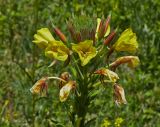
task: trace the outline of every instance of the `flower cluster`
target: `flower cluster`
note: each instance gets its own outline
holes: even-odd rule
[[[120,52],[121,51],[125,51],[131,53],[136,52],[138,46],[136,34],[132,30],[131,28],[124,30],[116,42],[112,44],[116,34],[116,30],[111,30],[110,23],[111,15],[107,19],[103,19],[97,18],[97,26],[91,26],[87,28],[80,28],[78,31],[75,24],[71,22],[68,23],[68,28],[71,35],[72,40],[70,40],[57,27],[53,26],[53,30],[60,40],[55,40],[48,28],[40,28],[34,36],[33,44],[34,42],[40,48],[44,50],[45,56],[50,58],[54,60],[63,61],[69,61],[68,65],[76,68],[75,70],[79,72],[81,76],[89,78],[88,76],[100,76],[100,81],[105,82],[106,77],[108,82],[113,84],[114,96],[115,102],[117,105],[122,104],[126,104],[127,102],[125,96],[124,90],[122,86],[118,84],[119,77],[117,73],[115,72],[119,65],[127,63],[129,67],[134,68],[139,64],[139,58],[136,56],[123,56],[117,59],[109,64],[109,58],[114,51]],[[34,85],[30,90],[33,94],[38,94],[45,90],[47,91],[48,86],[46,82],[50,79],[55,79],[59,81],[60,94],[59,92],[60,101],[62,102],[66,101],[71,91],[76,90],[81,90],[80,83],[76,80],[84,80],[84,78],[79,78],[78,76],[73,79],[70,78],[72,77],[68,72],[64,72],[58,77],[46,77],[39,80]],[[81,74],[81,68],[85,68],[89,68],[86,74]],[[84,92],[79,91],[80,93]]]

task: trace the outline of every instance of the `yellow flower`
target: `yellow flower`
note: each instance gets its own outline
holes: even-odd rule
[[[58,41],[54,40],[53,42],[52,40],[48,46],[45,51],[45,55],[50,58],[54,58],[61,61],[65,61],[68,57],[69,53],[69,50],[65,44],[64,46],[64,44],[62,41]]]
[[[60,101],[63,102],[67,100],[65,99],[67,99],[69,95],[71,90],[75,88],[75,81],[70,81],[60,89],[59,98],[60,96]]]
[[[78,53],[79,56],[81,61],[81,65],[84,66],[87,64],[88,64],[89,61],[96,56],[97,52],[95,47],[93,47],[93,41],[91,40],[86,40],[77,44],[72,44],[72,50],[77,53]]]
[[[47,85],[46,82],[47,78],[45,77],[42,78],[35,83],[31,89],[30,88],[31,93],[35,94],[39,94],[40,93],[45,89],[47,89]]]
[[[135,52],[137,50],[138,46],[137,38],[135,32],[134,34],[131,28],[126,29],[123,33],[122,33],[117,41],[113,46],[113,48],[117,51],[122,51]]]
[[[107,118],[103,121],[103,124],[101,124],[101,127],[108,127],[112,124],[111,123]]]
[[[119,107],[119,104],[123,104],[121,103],[126,104],[127,104],[126,98],[125,97],[125,93],[123,87],[118,84],[114,84],[114,96],[115,102]]]
[[[117,59],[117,60],[110,64],[110,67],[116,69],[116,67],[117,67],[122,64],[128,63],[128,65],[130,68],[134,68],[139,65],[140,60],[139,59],[137,56],[124,56]]]
[[[42,28],[36,32],[38,33],[34,35],[34,40],[32,41],[40,47],[40,48],[45,49],[47,47],[48,43],[55,40],[50,32],[48,28]]]
[[[115,127],[121,127],[121,123],[122,124],[124,120],[122,118],[118,117],[119,118],[116,118],[114,125],[115,123]]]
[[[93,73],[103,75],[108,77],[110,81],[115,82],[119,79],[118,75],[114,72],[108,69],[103,68],[101,69],[100,69]]]

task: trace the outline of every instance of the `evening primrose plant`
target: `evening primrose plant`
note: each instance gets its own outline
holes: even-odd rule
[[[49,80],[57,80],[57,87],[59,90],[59,101],[67,105],[66,108],[71,122],[74,127],[83,127],[87,125],[91,120],[86,120],[86,114],[89,113],[90,104],[93,102],[97,95],[96,91],[98,87],[107,86],[111,86],[114,94],[114,100],[116,105],[119,106],[122,104],[127,104],[127,101],[125,97],[125,93],[122,85],[119,84],[119,80],[121,80],[120,75],[116,73],[116,69],[120,68],[120,65],[127,64],[131,68],[135,68],[139,63],[139,57],[135,56],[128,55],[117,58],[112,58],[112,62],[110,59],[113,53],[122,51],[131,53],[135,53],[138,48],[137,38],[135,32],[134,34],[131,28],[126,29],[119,37],[117,41],[113,42],[115,40],[116,30],[112,30],[110,26],[110,20],[111,19],[110,14],[106,19],[102,19],[98,18],[96,23],[92,18],[84,17],[74,18],[73,20],[69,20],[67,24],[69,36],[65,36],[60,29],[53,25],[53,30],[59,39],[60,40],[56,40],[52,35],[52,31],[47,28],[40,28],[34,36],[33,44],[34,43],[43,50],[45,56],[56,62],[54,62],[54,66],[58,65],[62,61],[66,67],[65,73],[60,67],[59,70],[60,76],[47,76],[43,77],[36,82],[30,90],[32,94],[47,95],[48,83]]]

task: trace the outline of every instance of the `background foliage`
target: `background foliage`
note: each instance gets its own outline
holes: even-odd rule
[[[60,103],[58,97],[58,91],[55,82],[51,82],[49,88],[49,95],[47,98],[43,97],[41,98],[31,95],[29,88],[34,84],[36,80],[45,75],[59,75],[59,68],[63,69],[62,65],[48,69],[48,66],[52,60],[46,58],[42,52],[32,43],[34,33],[41,27],[47,27],[53,32],[50,21],[50,17],[52,17],[54,24],[60,28],[64,33],[68,34],[66,27],[66,20],[72,17],[82,15],[93,17],[107,17],[110,11],[112,14],[111,26],[115,29],[118,25],[118,34],[130,26],[137,35],[140,48],[137,55],[140,57],[141,62],[140,67],[133,71],[129,71],[125,66],[120,70],[121,76],[121,83],[125,89],[128,102],[127,106],[116,107],[112,99],[112,93],[108,87],[100,88],[100,93],[92,106],[98,110],[89,111],[92,113],[88,114],[88,118],[93,117],[98,118],[89,126],[100,126],[103,122],[105,118],[113,124],[110,126],[114,126],[114,121],[119,117],[123,119],[122,126],[131,127],[158,127],[160,124],[160,90],[159,86],[160,82],[160,20],[160,0],[88,0],[69,0],[71,1],[61,0],[0,0],[0,87],[0,126],[21,126],[19,127],[25,126],[71,126],[67,117],[67,113],[64,104]]]

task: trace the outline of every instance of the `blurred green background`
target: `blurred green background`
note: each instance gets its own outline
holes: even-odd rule
[[[49,96],[47,97],[40,98],[32,96],[29,90],[36,80],[45,75],[59,75],[59,69],[61,66],[50,68],[46,67],[51,63],[51,60],[46,58],[42,52],[32,42],[33,36],[37,29],[44,27],[48,27],[53,33],[51,25],[50,17],[52,17],[54,24],[60,28],[66,35],[69,35],[66,26],[66,21],[70,18],[77,16],[84,15],[92,17],[107,17],[110,11],[112,12],[111,27],[114,28],[118,27],[118,34],[130,26],[137,35],[139,46],[139,50],[137,54],[141,60],[141,64],[136,70],[130,71],[125,68],[121,68],[119,71],[121,79],[121,83],[126,91],[126,96],[128,103],[126,106],[116,107],[113,101],[112,95],[106,87],[98,96],[93,105],[95,108],[87,117],[96,116],[97,119],[91,123],[90,127],[100,127],[104,119],[108,119],[112,124],[111,126],[114,126],[114,120],[120,117],[124,120],[121,126],[128,127],[160,127],[160,56],[160,0],[67,0],[0,0],[0,127],[28,127],[32,126],[41,127],[59,126],[70,127],[71,125],[68,118],[65,106],[59,102],[58,95],[58,91],[53,82],[51,83],[52,87],[49,88]]]

